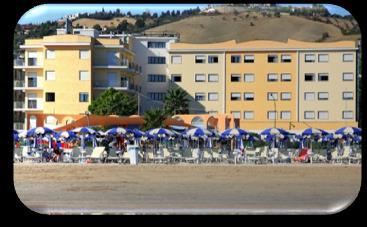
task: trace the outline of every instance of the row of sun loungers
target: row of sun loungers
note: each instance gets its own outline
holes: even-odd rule
[[[278,148],[269,149],[266,147],[259,147],[255,149],[245,149],[245,155],[242,155],[238,149],[228,154],[228,152],[222,152],[219,150],[209,150],[205,149],[201,151],[197,149],[187,149],[182,151],[174,150],[170,150],[166,148],[162,148],[159,155],[148,149],[146,153],[139,152],[138,155],[139,162],[152,163],[179,163],[183,162],[190,163],[220,163],[224,162],[231,163],[261,164],[272,163],[272,164],[279,163],[305,162],[316,163],[324,163],[328,162],[335,163],[361,163],[361,154],[359,153],[352,157],[350,148],[346,148],[343,153],[343,155],[339,155],[337,150],[333,151],[331,155],[331,160],[328,160],[325,156],[318,154],[311,154],[309,149],[301,149],[296,156],[292,156],[293,152],[291,151],[286,154],[280,152]],[[113,149],[108,156],[104,147],[96,147],[90,152],[82,153],[81,148],[65,149],[59,160],[61,162],[81,162],[85,161],[92,162],[101,162],[108,163],[112,162],[121,163],[130,163],[130,156],[128,152],[124,152],[122,155],[118,155]],[[15,152],[14,157],[14,162],[42,162],[42,154],[36,151],[30,152],[29,147],[23,147],[20,153]]]

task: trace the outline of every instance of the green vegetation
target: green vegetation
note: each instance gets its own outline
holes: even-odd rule
[[[188,103],[189,101],[187,97],[188,95],[186,91],[180,88],[172,88],[167,91],[167,95],[165,99],[165,104],[164,108],[165,112],[167,115],[184,114],[188,114],[189,112],[188,107]]]
[[[163,126],[163,121],[168,117],[162,109],[150,109],[144,113],[144,118],[145,122],[142,128],[143,131],[145,131],[149,129],[161,127]]]
[[[132,115],[137,113],[137,103],[136,99],[132,96],[123,93],[112,88],[110,88],[103,92],[97,99],[93,100],[91,104],[89,105],[88,109],[92,114],[99,115],[112,115],[127,116]]]

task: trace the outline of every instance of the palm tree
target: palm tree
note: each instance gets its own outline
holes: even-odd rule
[[[144,118],[145,122],[142,129],[143,130],[145,131],[149,129],[161,127],[163,126],[163,123],[166,118],[166,116],[165,112],[161,109],[150,109],[144,113]]]
[[[187,97],[188,96],[187,92],[180,88],[172,88],[167,91],[167,95],[165,99],[165,104],[164,108],[165,112],[167,115],[184,114],[188,114],[189,112],[188,107],[188,103],[189,101]]]

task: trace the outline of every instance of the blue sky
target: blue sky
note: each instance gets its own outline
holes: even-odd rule
[[[102,7],[103,7],[105,11],[115,11],[118,7],[122,12],[126,12],[130,11],[134,14],[143,12],[148,10],[152,13],[156,12],[159,13],[163,11],[172,10],[181,10],[198,7],[203,8],[207,7],[207,4],[43,4],[35,7],[27,11],[20,19],[18,23],[22,24],[31,23],[35,23],[35,24],[44,22],[48,20],[55,20],[59,19],[65,15],[83,12],[90,12],[101,11]],[[336,5],[324,4],[327,9],[332,13],[336,13],[342,15],[346,15],[351,14],[343,8]],[[311,4],[282,4],[282,5],[305,6],[311,6]]]

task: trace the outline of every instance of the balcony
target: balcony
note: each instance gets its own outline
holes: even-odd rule
[[[25,110],[25,102],[23,101],[14,101],[14,110],[16,111],[20,111]]]
[[[14,88],[17,89],[24,89],[25,87],[25,81],[23,80],[14,80]]]
[[[14,67],[15,69],[30,68],[34,69],[37,68],[42,68],[42,64],[41,66],[39,59],[35,58],[28,58],[28,62],[27,66],[24,59],[14,59]]]
[[[35,79],[28,79],[28,81],[26,85],[25,89],[30,90],[42,90],[42,89],[41,85],[40,87],[38,81]]]
[[[127,80],[125,81],[121,81],[120,83],[116,82],[106,81],[100,82],[102,81],[95,81],[93,85],[93,88],[96,89],[104,90],[109,88],[113,88],[117,90],[129,91],[133,91],[134,89],[134,84],[129,83],[129,81]]]
[[[24,130],[24,128],[25,124],[22,122],[14,122],[13,126],[15,130]]]
[[[24,59],[14,59],[14,66],[16,66],[21,67],[25,65],[25,63]]]

